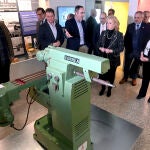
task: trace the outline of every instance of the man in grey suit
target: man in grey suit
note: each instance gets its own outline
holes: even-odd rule
[[[128,25],[124,38],[125,51],[125,55],[124,57],[125,61],[124,66],[124,74],[122,80],[118,83],[123,84],[129,79],[127,78],[131,77],[132,79],[132,86],[135,86],[137,84],[136,81],[136,80],[138,73],[140,62],[141,64],[140,57],[141,52],[144,48],[143,47],[143,41],[145,40],[148,29],[147,31],[147,24],[142,21],[143,19],[143,13],[141,11],[137,11],[134,16],[134,22]]]

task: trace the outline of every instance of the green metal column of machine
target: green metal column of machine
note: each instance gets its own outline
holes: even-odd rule
[[[36,140],[40,142],[43,146],[50,150],[82,150],[80,149],[90,150],[92,149],[90,137],[90,86],[91,78],[89,74],[90,70],[98,73],[102,73],[106,72],[109,68],[109,63],[107,59],[89,55],[87,54],[68,50],[61,48],[49,47],[42,51],[37,53],[37,59],[42,61],[43,59],[47,63],[47,67],[46,71],[50,96],[50,103],[52,107],[51,116],[49,114],[49,118],[53,118],[50,125],[47,121],[48,115],[35,122],[35,132],[34,136]],[[76,75],[75,72],[81,69],[79,67],[83,68],[83,73],[85,78]]]

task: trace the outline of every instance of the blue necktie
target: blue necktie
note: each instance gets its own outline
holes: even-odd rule
[[[138,23],[136,26],[136,30],[137,30],[141,27],[140,26]]]

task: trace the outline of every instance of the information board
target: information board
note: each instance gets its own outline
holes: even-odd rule
[[[23,12],[19,12],[20,22],[22,31],[22,35],[25,36],[32,35],[36,34],[36,28],[37,20],[38,22],[37,16],[35,11],[21,11]]]

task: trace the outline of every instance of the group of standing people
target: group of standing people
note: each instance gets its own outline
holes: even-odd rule
[[[118,20],[114,15],[116,10],[110,8],[107,15],[104,11],[100,15],[100,22],[98,25],[95,18],[97,14],[94,9],[91,10],[91,14],[89,18],[85,21],[84,20],[85,11],[83,6],[79,5],[75,7],[75,13],[73,17],[68,17],[65,24],[65,36],[67,39],[67,43],[66,48],[77,51],[82,51],[81,48],[85,49],[87,53],[107,58],[110,60],[110,68],[107,73],[103,74],[104,75],[99,75],[99,78],[108,81],[112,84],[114,83],[116,70],[120,63],[120,54],[125,48],[124,59],[124,75],[119,83],[123,84],[127,81],[129,77],[132,78],[132,86],[136,86],[136,79],[138,76],[139,67],[144,60],[143,67],[143,76],[142,85],[139,93],[137,99],[144,98],[147,92],[142,92],[148,88],[149,79],[147,79],[147,73],[144,73],[147,67],[148,69],[149,60],[144,58],[141,52],[143,51],[149,39],[149,35],[148,33],[149,27],[148,18],[149,12],[144,12],[144,19],[143,16],[143,12],[137,11],[134,16],[134,22],[128,25],[125,36],[119,31],[119,26],[120,24]],[[63,36],[63,32],[60,25],[54,21],[55,14],[54,11],[47,11],[53,9],[49,8],[46,11],[46,15],[45,17],[47,21],[42,25],[39,29],[38,39],[42,49],[43,49],[49,45],[57,46],[61,46],[64,40]],[[103,85],[99,93],[100,96],[104,94],[107,87]],[[107,96],[110,97],[111,95],[111,87],[108,87]],[[53,29],[52,23],[57,28]],[[51,17],[49,13],[52,13]]]
[[[148,70],[150,67],[150,54],[146,55],[148,56],[143,55],[143,51],[145,50],[147,43],[150,39],[150,23],[149,25],[148,20],[150,17],[150,13],[147,11],[144,12],[144,13],[140,11],[137,11],[134,16],[134,22],[128,25],[124,38],[125,51],[124,62],[124,75],[122,79],[119,83],[122,84],[124,84],[128,79],[130,76],[132,79],[132,86],[136,86],[137,82],[136,80],[138,76],[138,75],[139,68],[142,62],[143,66],[143,76],[142,83],[138,96],[135,98],[139,99],[144,98],[146,95],[149,83],[150,77],[150,73],[149,75]],[[150,102],[150,98],[149,97],[148,102]],[[149,47],[148,50],[149,52]]]
[[[107,73],[99,76],[101,79],[109,81],[112,85],[114,82],[116,69],[120,64],[120,51],[121,53],[124,49],[125,50],[124,55],[124,66],[123,70],[124,74],[123,77],[119,83],[123,84],[128,81],[129,76],[132,80],[132,83],[131,81],[132,86],[136,86],[139,69],[140,65],[143,65],[143,75],[141,89],[140,87],[139,93],[136,98],[139,99],[143,98],[146,96],[147,90],[149,85],[150,75],[147,71],[150,67],[150,42],[149,45],[146,49],[147,49],[147,56],[143,55],[143,51],[144,51],[147,43],[150,39],[150,25],[149,20],[150,16],[150,12],[148,11],[140,12],[142,11],[137,11],[134,16],[134,20],[133,23],[129,24],[127,28],[126,32],[124,36],[119,32],[119,22],[116,17],[114,17],[115,10],[111,9],[108,12],[108,17],[105,12],[102,12],[100,16],[100,24],[98,24],[95,28],[93,35],[94,54],[98,56],[104,57],[109,59],[110,61],[110,68]],[[105,91],[106,88],[103,84],[102,87],[99,93],[99,95],[103,95]],[[112,88],[108,87],[107,94],[108,98],[111,94],[111,89]],[[150,98],[149,97],[148,102],[150,102]]]
[[[94,10],[91,11],[91,15],[85,22],[84,19],[85,11],[83,6],[77,5],[75,8],[75,14],[67,18],[65,25],[65,30],[61,27],[57,21],[55,21],[55,13],[52,8],[48,8],[45,10],[42,8],[37,8],[36,13],[38,18],[37,27],[37,39],[38,47],[41,51],[49,45],[59,47],[63,44],[65,37],[67,40],[66,48],[72,50],[84,52],[107,58],[110,60],[110,68],[107,73],[98,76],[100,77],[98,78],[108,81],[112,84],[114,83],[116,70],[120,63],[120,54],[125,48],[124,59],[124,75],[122,79],[119,83],[124,84],[130,76],[132,79],[132,85],[135,86],[136,84],[136,80],[138,73],[139,67],[143,62],[143,76],[142,83],[137,99],[140,99],[146,96],[147,89],[149,84],[150,76],[147,71],[150,67],[150,51],[146,57],[143,52],[145,49],[147,43],[150,39],[150,24],[148,21],[150,14],[148,11],[143,12],[137,11],[134,16],[134,22],[128,25],[125,36],[119,31],[119,23],[118,19],[114,15],[115,11],[111,8],[108,12],[108,16],[104,11],[100,15],[100,22],[98,25],[95,19],[96,11]],[[13,56],[13,50],[9,35],[9,31],[5,28],[4,24],[0,24],[0,53],[1,51],[0,60],[0,67],[3,68],[5,73],[0,73],[0,83],[9,81],[9,70],[11,59]],[[99,93],[100,96],[103,95],[107,87],[103,85]],[[111,97],[111,87],[108,87],[107,93],[107,97]],[[148,101],[150,102],[150,97]]]
[[[113,84],[115,79],[115,73],[117,68],[120,64],[120,52],[122,52],[124,48],[123,38],[123,34],[118,31],[119,27],[119,23],[118,19],[114,16],[115,11],[112,9],[109,10],[109,16],[107,17],[106,13],[101,13],[101,17],[103,29],[102,30],[100,23],[98,26],[95,19],[96,13],[95,9],[91,11],[91,16],[85,21],[84,22],[85,11],[83,6],[77,5],[75,8],[75,13],[73,18],[67,20],[65,24],[65,35],[67,39],[67,41],[66,48],[69,49],[77,51],[85,52],[90,54],[93,53],[98,56],[104,57],[109,59],[110,61],[110,68],[108,72],[100,76],[101,79],[106,80]],[[63,42],[61,26],[59,29],[57,23],[54,24],[56,28],[55,33],[53,28],[52,27],[52,21],[50,22],[48,16],[49,18],[49,15],[46,8],[46,18],[47,22],[45,22],[42,26],[41,24],[39,28],[38,39],[42,49],[43,49],[49,45],[53,45],[55,40],[60,42],[57,46],[61,46],[61,41]],[[99,94],[99,95],[103,95],[106,87],[102,85],[102,89]],[[107,92],[107,96],[110,97],[111,95],[111,87],[109,87]],[[57,40],[54,35],[56,35],[55,34],[57,30],[57,38],[58,36]],[[53,13],[52,12],[54,18],[54,11]],[[53,17],[53,21],[54,23],[54,19]],[[59,33],[61,33],[60,35],[59,37]],[[49,40],[51,39],[52,41]]]

